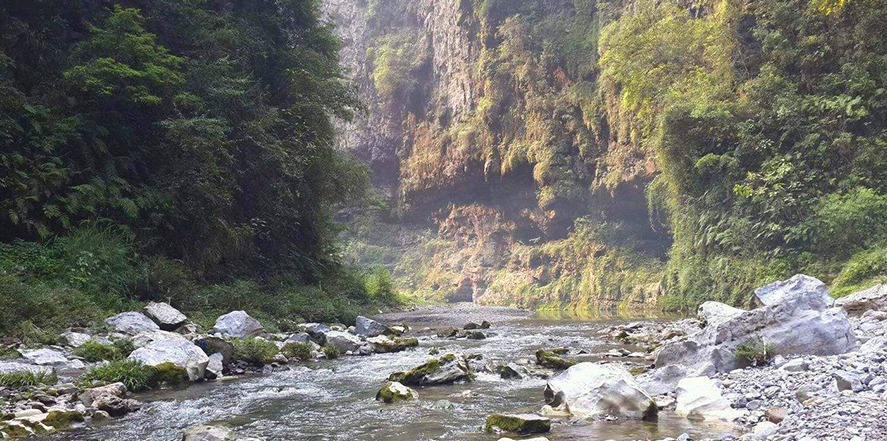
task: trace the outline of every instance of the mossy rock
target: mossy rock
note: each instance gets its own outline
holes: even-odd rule
[[[7,437],[12,438],[23,437],[27,437],[32,435],[32,431],[25,426],[21,424],[12,422],[8,423],[0,423],[0,434],[4,435],[0,437],[0,438]]]
[[[373,344],[374,350],[378,353],[392,353],[401,352],[409,348],[418,347],[419,343],[418,339],[414,338],[395,338],[395,339],[386,341],[384,340],[370,340]]]
[[[528,414],[507,415],[501,414],[488,416],[486,423],[486,431],[489,433],[498,433],[503,432],[521,435],[544,433],[551,431],[551,422],[549,418]]]
[[[44,424],[52,427],[58,430],[64,430],[69,428],[76,423],[81,423],[85,421],[85,417],[81,412],[74,410],[52,410],[42,422]]]
[[[440,370],[441,361],[450,354],[439,359],[433,359],[407,372],[397,372],[390,375],[388,380],[408,385],[419,385],[426,376],[436,373]]]
[[[165,362],[154,367],[154,374],[152,378],[153,382],[159,385],[165,385],[175,387],[181,386],[189,382],[189,377],[186,368],[177,365],[169,362]]]
[[[565,358],[560,357],[551,351],[539,350],[535,353],[537,365],[560,370],[565,370],[576,364],[576,362],[563,359]]]
[[[414,390],[409,388],[398,382],[388,381],[377,393],[375,398],[377,401],[381,401],[387,404],[391,404],[396,402],[409,401],[418,399],[418,395]]]
[[[408,386],[426,386],[447,384],[451,384],[461,380],[470,381],[474,380],[467,361],[461,354],[458,358],[453,354],[448,354],[441,357],[433,359],[407,372],[398,372],[391,375],[388,380],[399,382]]]

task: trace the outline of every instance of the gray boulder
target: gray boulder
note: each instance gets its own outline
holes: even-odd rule
[[[690,375],[699,376],[729,371],[741,367],[743,362],[734,355],[738,345],[750,341],[763,342],[772,346],[775,355],[813,355],[822,356],[846,353],[856,348],[856,339],[846,313],[841,308],[830,308],[831,301],[821,282],[806,276],[796,276],[788,281],[772,284],[757,291],[759,298],[769,305],[736,315],[730,318],[708,326],[684,339],[668,342],[656,351],[655,366],[683,365],[691,368]]]
[[[44,366],[62,366],[68,364],[69,361],[62,352],[46,348],[40,348],[42,349],[28,350],[24,350],[20,351],[23,357],[33,364]]]
[[[343,351],[357,352],[363,343],[356,335],[341,331],[330,331],[325,334],[326,340],[326,344],[336,347]]]
[[[182,441],[234,441],[236,438],[232,430],[226,427],[220,426],[197,426],[185,430],[182,437]]]
[[[201,348],[186,340],[160,340],[151,343],[144,347],[136,350],[130,355],[129,359],[138,361],[146,365],[155,366],[165,363],[171,363],[186,369],[190,380],[196,381],[204,378],[206,368],[209,362],[209,358]]]
[[[682,365],[669,365],[649,371],[637,377],[637,380],[643,390],[652,395],[662,395],[674,392],[677,386],[678,382],[688,376],[688,368]]]
[[[362,316],[358,316],[356,320],[355,333],[358,335],[369,338],[376,337],[385,334],[388,330],[386,326],[372,319]]]
[[[553,407],[564,405],[572,416],[582,418],[586,418],[601,415],[607,415],[649,419],[657,415],[658,407],[649,394],[644,390],[624,367],[613,364],[600,364],[584,362],[575,365],[548,381],[544,393],[546,403]]]
[[[260,335],[263,331],[263,326],[256,320],[250,316],[244,311],[233,311],[218,318],[213,328],[213,331],[220,334],[225,337],[242,338],[254,337]]]
[[[26,363],[11,361],[0,361],[0,374],[21,373],[31,373],[35,375],[49,375],[53,373],[53,368],[49,366],[40,366]]]
[[[90,335],[83,333],[69,331],[59,335],[72,347],[77,348],[81,346],[92,339]]]
[[[151,302],[145,308],[145,314],[156,322],[161,329],[167,331],[174,331],[187,322],[187,317],[178,310],[167,303],[159,303]]]
[[[697,420],[721,420],[730,421],[744,415],[744,411],[733,409],[732,404],[723,394],[719,383],[707,377],[684,378],[679,382],[676,391],[676,397],[677,403],[675,411],[678,415]]]
[[[160,330],[159,326],[142,313],[136,312],[125,312],[106,319],[106,324],[118,332],[130,335],[135,335],[142,332]]]
[[[409,386],[425,386],[451,384],[461,381],[472,381],[473,377],[467,360],[465,356],[461,354],[448,354],[439,358],[431,360],[407,372],[400,372],[394,373],[389,376],[389,380]]]
[[[158,330],[152,331],[142,332],[134,336],[131,340],[135,348],[142,348],[156,341],[171,340],[188,341],[185,337],[180,334],[167,331]]]
[[[849,295],[836,300],[836,305],[842,307],[851,315],[860,315],[868,311],[887,311],[887,282]]]

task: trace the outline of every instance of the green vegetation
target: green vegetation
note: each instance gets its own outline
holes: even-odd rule
[[[235,360],[243,361],[254,365],[261,366],[272,363],[275,357],[279,352],[278,347],[272,342],[260,339],[252,338],[234,340],[234,352],[233,356]]]
[[[153,385],[164,385],[173,387],[177,387],[189,383],[189,376],[185,368],[168,362],[155,366],[151,381]]]
[[[338,66],[339,42],[322,18],[316,0],[258,1],[232,12],[219,2],[151,0],[133,7],[107,7],[84,0],[57,2],[16,0],[0,5],[0,268],[0,334],[23,333],[19,325],[26,322],[49,334],[69,326],[86,326],[111,313],[137,308],[142,301],[164,300],[185,311],[212,314],[243,308],[271,322],[285,317],[348,322],[363,308],[382,306],[393,299],[390,292],[367,293],[367,283],[377,277],[342,265],[336,238],[340,229],[331,216],[345,205],[364,204],[369,171],[335,149],[333,117],[347,120],[360,105]]]
[[[0,386],[17,389],[41,385],[53,385],[57,383],[57,378],[55,374],[24,372],[12,372],[10,373],[0,374]]]
[[[81,379],[83,383],[92,387],[105,385],[119,382],[124,384],[128,391],[136,392],[150,389],[155,384],[155,369],[150,366],[146,366],[135,360],[116,360],[104,365],[95,366],[88,371]]]
[[[105,345],[95,341],[90,340],[74,350],[74,354],[83,358],[88,362],[111,361],[119,360],[126,357],[119,348],[109,345]]]
[[[288,343],[279,351],[289,359],[296,359],[304,361],[310,360],[312,355],[311,351],[311,347],[307,344],[303,343]]]
[[[339,358],[342,354],[342,350],[335,346],[329,345],[323,347],[323,354],[327,360],[334,360]]]
[[[773,349],[773,345],[765,343],[761,341],[745,341],[736,348],[734,355],[742,362],[748,365],[755,366],[763,366],[769,363],[774,356]]]

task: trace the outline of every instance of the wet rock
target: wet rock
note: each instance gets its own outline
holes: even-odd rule
[[[536,363],[540,366],[561,370],[567,369],[577,364],[573,361],[569,361],[557,355],[554,351],[537,350],[535,354],[536,358]]]
[[[887,282],[849,295],[836,300],[836,305],[842,307],[851,315],[860,315],[867,311],[887,311]]]
[[[717,325],[746,311],[718,302],[708,301],[699,306],[697,313],[698,318],[708,325]]]
[[[78,397],[83,404],[89,407],[93,406],[94,401],[99,397],[107,395],[120,397],[124,397],[127,391],[126,386],[122,383],[114,383],[105,386],[88,389],[82,392]]]
[[[167,303],[161,303],[151,302],[145,308],[145,314],[155,322],[162,330],[169,331],[174,331],[186,323],[187,317],[178,310]]]
[[[707,377],[695,377],[684,379],[679,382],[676,391],[677,406],[675,412],[690,419],[718,419],[730,421],[744,414],[740,411],[732,408],[731,402],[723,396],[721,386],[714,380]]]
[[[473,378],[468,364],[468,360],[461,354],[448,354],[439,358],[435,358],[430,360],[424,364],[406,372],[398,372],[390,375],[389,380],[399,382],[408,386],[424,386],[450,384],[461,381],[471,381]]]
[[[525,367],[518,365],[514,363],[507,363],[509,364],[498,365],[496,368],[496,372],[504,379],[520,379],[525,378],[529,376],[529,371]]]
[[[139,409],[142,406],[137,401],[125,398],[126,394],[126,387],[121,383],[115,383],[106,386],[89,389],[80,394],[79,398],[83,404],[89,407],[93,407],[105,412],[112,416],[121,416]]]
[[[405,401],[409,401],[418,399],[418,393],[414,390],[398,382],[389,381],[378,391],[375,398],[377,401],[381,401],[387,404],[391,404],[395,402]]]
[[[483,332],[477,331],[470,331],[465,333],[465,338],[466,338],[470,340],[483,340],[487,338],[487,337]]]
[[[209,362],[209,358],[203,350],[194,344],[186,340],[162,340],[153,342],[146,346],[135,350],[128,358],[142,363],[149,366],[157,366],[168,362],[186,369],[190,380],[196,381],[204,378],[206,368]]]
[[[480,329],[490,329],[492,325],[491,324],[491,323],[485,320],[479,325]]]
[[[551,421],[549,418],[530,414],[497,414],[488,416],[486,423],[486,431],[489,433],[499,433],[503,432],[521,435],[531,434],[546,433],[551,430]]]
[[[241,338],[255,337],[261,334],[264,328],[259,322],[250,316],[244,311],[234,311],[221,316],[216,321],[212,331],[220,334],[224,337]]]
[[[355,330],[355,334],[368,338],[375,337],[385,334],[388,330],[386,326],[372,319],[362,316],[358,316],[356,320]]]
[[[367,340],[372,346],[372,351],[376,353],[390,353],[401,352],[409,348],[418,347],[419,343],[417,338],[398,338],[392,339],[385,336],[378,336]]]
[[[649,394],[645,392],[625,368],[614,364],[579,363],[548,381],[544,394],[546,403],[555,407],[565,404],[572,415],[583,418],[599,415],[608,415],[650,419],[657,415],[659,409]]]
[[[116,331],[124,334],[133,335],[143,332],[160,330],[159,326],[153,321],[142,313],[136,312],[125,312],[111,317],[105,320],[106,324]]]
[[[209,361],[206,368],[207,376],[211,375],[211,376],[215,378],[219,378],[223,377],[224,365],[224,358],[223,354],[219,353],[214,353],[209,356]]]
[[[465,330],[475,330],[480,328],[480,324],[479,326],[477,323],[471,322],[469,322],[465,324],[463,328]]]
[[[715,325],[710,325],[685,339],[667,343],[656,351],[655,367],[680,364],[691,368],[691,375],[711,374],[730,371],[742,366],[742,361],[735,356],[736,347],[748,341],[762,341],[772,346],[774,354],[784,355],[829,355],[846,353],[856,348],[856,340],[852,327],[844,311],[839,308],[828,309],[831,301],[822,283],[808,276],[797,276],[787,281],[780,282],[758,289],[759,297],[767,306],[739,314]]]
[[[237,440],[232,430],[223,426],[212,426],[208,425],[204,426],[193,427],[185,430],[182,436],[182,441],[230,441]]]
[[[341,331],[330,331],[325,334],[326,340],[326,345],[333,346],[344,352],[357,352],[362,344],[361,340],[355,335]]]

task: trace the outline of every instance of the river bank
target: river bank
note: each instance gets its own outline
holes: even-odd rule
[[[293,335],[258,333],[253,338],[279,348],[298,340],[311,348],[307,361],[277,354],[262,368],[238,360],[210,367],[223,356],[206,346],[208,378],[184,385],[118,397],[133,410],[114,419],[82,398],[89,389],[78,375],[102,363],[86,362],[75,355],[72,345],[40,349],[45,357],[56,350],[66,361],[36,358],[29,350],[22,351],[23,359],[3,362],[52,367],[62,377],[59,385],[29,387],[17,392],[3,388],[5,427],[32,421],[48,428],[47,416],[66,408],[63,431],[41,436],[42,440],[64,441],[103,439],[130,441],[181,439],[186,430],[208,424],[227,426],[242,439],[299,440],[359,439],[496,441],[503,435],[485,432],[485,420],[492,414],[536,414],[550,420],[549,440],[773,439],[786,441],[835,440],[871,441],[887,437],[887,429],[877,416],[887,413],[887,356],[884,345],[887,313],[869,312],[849,318],[858,346],[844,353],[826,356],[777,356],[760,365],[707,373],[685,372],[677,380],[706,378],[712,381],[682,392],[679,381],[662,382],[658,360],[670,345],[694,340],[718,321],[708,314],[686,320],[552,320],[515,309],[449,305],[379,315],[355,328],[305,324]],[[578,406],[547,402],[545,390],[576,369],[591,366],[611,366],[634,378],[625,381],[655,402],[659,415],[653,420],[634,419],[616,409],[588,417],[578,417]],[[376,400],[376,394],[395,373],[408,371],[431,360],[464,359],[466,375],[437,386],[410,384],[417,398],[389,405]],[[189,344],[210,338],[236,343],[243,337],[192,333],[183,325],[179,332]],[[164,331],[140,331],[132,337],[138,346],[151,347],[148,336],[170,338]],[[328,357],[316,342],[322,333],[328,346],[343,346],[343,358]],[[695,397],[696,414],[686,415],[687,392]],[[404,335],[387,337],[368,336],[393,332]],[[552,358],[540,357],[538,351],[551,351]],[[403,344],[393,353],[389,341]],[[109,338],[111,334],[97,334],[90,339]],[[185,362],[185,374],[196,370]]]

